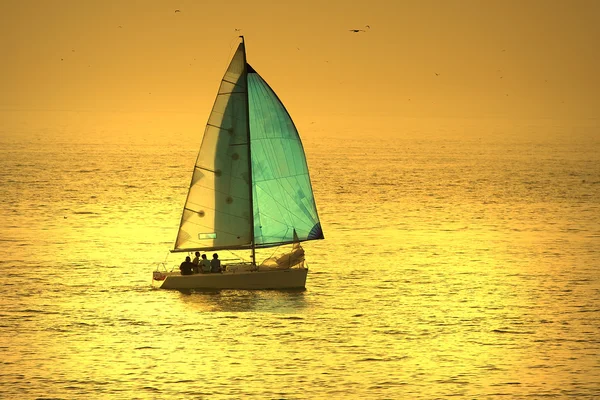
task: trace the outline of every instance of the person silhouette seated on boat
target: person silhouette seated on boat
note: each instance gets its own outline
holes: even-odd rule
[[[211,271],[211,263],[207,258],[206,254],[202,254],[202,258],[200,262],[200,269],[202,273],[210,273]]]
[[[193,269],[193,273],[196,274],[200,272],[199,264],[200,262],[200,254],[199,252],[195,252],[195,257],[192,262],[194,265]]]
[[[194,264],[189,260],[191,260],[189,256],[187,256],[184,262],[181,263],[180,266],[181,275],[189,275],[193,274],[193,270]]]
[[[218,255],[219,254],[215,253],[213,254],[213,258],[210,263],[211,265],[211,273],[220,273],[221,271],[221,263],[219,259],[218,260]]]

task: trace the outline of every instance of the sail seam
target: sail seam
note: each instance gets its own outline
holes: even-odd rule
[[[216,125],[209,123],[207,123],[207,126],[210,126],[218,129],[219,130],[224,130],[226,131],[229,130],[221,126]]]
[[[280,177],[276,177],[272,178],[266,178],[254,180],[257,182],[262,182],[277,181],[283,178]],[[309,175],[305,172],[303,173],[296,174],[290,175],[286,175],[285,178],[291,178],[303,176]]]
[[[233,236],[238,236],[238,234],[236,233],[223,230],[219,230],[215,233],[219,234],[217,233],[225,234]],[[186,221],[190,224],[194,224],[193,225],[202,227],[206,227],[206,226],[201,224],[190,221]],[[198,238],[194,238],[194,240],[189,239],[188,242],[197,242]],[[211,231],[211,229],[208,229],[208,231]]]
[[[211,173],[215,173],[217,172],[216,170],[212,170],[208,168],[203,167],[196,165],[195,168],[206,171],[213,172]]]
[[[238,86],[238,83],[236,82],[231,81],[226,79],[222,79],[222,82],[226,82],[235,86]]]
[[[213,191],[216,193],[224,195],[230,195],[230,192],[220,191],[213,188],[198,184],[198,188],[207,189],[205,190]],[[247,200],[247,198],[246,197],[236,196],[232,196],[232,198],[236,198],[242,200]],[[191,202],[189,203],[200,205],[200,204],[195,202]],[[238,181],[242,179],[240,178],[238,178]]]
[[[218,211],[218,212],[214,209],[207,207],[205,207],[205,209],[213,211],[215,211],[215,215],[218,214],[226,215],[230,217],[236,218],[244,220],[247,220],[247,217],[234,214],[221,211]],[[183,209],[192,213],[197,214],[198,211],[196,211],[187,207]],[[186,222],[200,226],[204,226],[204,225],[187,220]],[[210,230],[215,230],[221,232],[221,231],[226,232],[221,229],[215,229],[208,229]]]

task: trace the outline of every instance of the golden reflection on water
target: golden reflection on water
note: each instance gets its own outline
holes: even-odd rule
[[[164,146],[98,147],[94,143],[69,147],[46,142],[42,158],[26,146],[0,159],[6,205],[1,211],[8,222],[0,264],[4,275],[0,391],[14,398],[43,397],[72,398],[175,398],[189,397],[270,398],[435,398],[453,396],[472,398],[564,396],[591,398],[600,391],[599,347],[597,339],[598,303],[598,199],[600,195],[597,143],[555,140],[539,145],[515,138],[452,139],[427,131],[419,141],[403,136],[366,141],[316,136],[304,141],[326,240],[305,245],[310,269],[306,292],[222,291],[205,293],[156,290],[149,288],[153,262],[163,261],[175,237],[195,150]],[[19,178],[47,183],[44,196],[22,188]],[[167,266],[177,266],[184,254],[170,255]]]

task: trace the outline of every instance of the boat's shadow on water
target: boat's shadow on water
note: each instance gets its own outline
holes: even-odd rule
[[[305,294],[306,289],[267,290],[176,290],[181,294],[180,298],[191,307],[196,308],[200,311],[221,312],[290,312],[302,310],[308,306]]]

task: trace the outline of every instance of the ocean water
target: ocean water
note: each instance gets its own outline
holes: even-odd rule
[[[93,116],[42,123],[22,113],[0,125],[0,271],[2,278],[0,321],[0,398],[35,399],[157,399],[208,398],[304,399],[311,398],[428,399],[453,397],[475,399],[599,398],[600,392],[600,126],[596,121],[403,121],[381,126],[331,123],[327,129],[308,123],[299,123],[326,240],[305,244],[310,271],[305,291],[224,291],[207,293],[155,290],[150,287],[153,263],[164,261],[173,242],[200,139],[183,130],[164,129],[161,135],[143,136],[140,117],[110,128],[98,127]],[[180,264],[179,254],[165,259],[168,265]]]

